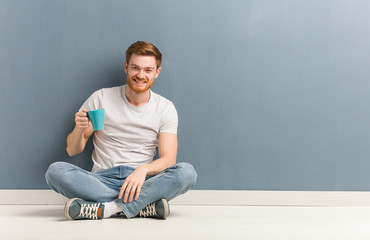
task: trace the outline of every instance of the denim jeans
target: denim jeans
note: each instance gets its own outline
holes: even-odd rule
[[[119,166],[93,173],[92,173],[72,164],[64,162],[56,162],[50,165],[45,175],[47,184],[54,190],[68,198],[80,198],[84,200],[103,203],[106,202],[115,201],[127,218],[135,217],[145,206],[160,199],[164,198],[169,201],[179,195],[183,194],[195,185],[197,175],[192,165],[185,163],[178,163],[153,176],[147,176],[142,188],[138,199],[131,202],[122,203],[123,197],[118,199],[120,188],[125,180],[135,169],[131,167],[123,166]]]

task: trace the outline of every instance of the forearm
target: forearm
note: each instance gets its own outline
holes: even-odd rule
[[[140,166],[143,167],[146,171],[147,175],[154,175],[175,164],[176,164],[176,160],[175,158],[173,159],[163,157],[157,159],[151,163],[146,165]]]
[[[177,139],[177,135],[175,134],[164,132],[159,135],[159,144],[158,146],[159,158],[151,163],[143,166],[146,171],[147,175],[154,175],[175,164],[176,164],[177,153],[178,143]]]
[[[80,153],[84,150],[86,143],[84,137],[84,131],[79,130],[75,127],[73,131],[68,135],[67,140],[67,148],[66,150],[69,155],[71,157]]]
[[[140,166],[136,168],[134,172],[133,172],[127,177],[122,186],[119,195],[120,200],[125,192],[125,195],[123,201],[124,202],[128,201],[131,202],[135,193],[135,200],[137,200],[139,196],[141,188],[145,180],[146,176],[154,175],[162,171],[176,163],[177,149],[177,135],[170,133],[161,133],[159,136],[159,141],[158,150],[160,158],[156,160],[149,164]],[[127,188],[130,189],[126,191]],[[130,192],[131,194],[129,198]]]

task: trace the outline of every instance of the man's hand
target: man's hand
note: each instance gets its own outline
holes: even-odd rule
[[[78,112],[75,114],[75,118],[76,128],[78,131],[83,132],[87,129],[88,129],[89,125],[89,120],[87,116],[87,110],[85,109],[83,109],[82,112]]]
[[[83,108],[82,112],[77,112],[75,115],[75,127],[72,132],[68,135],[67,140],[67,146],[66,150],[68,154],[68,155],[72,157],[82,152],[84,149],[88,140],[93,133],[94,132],[93,127],[87,116],[87,110]]]
[[[148,170],[145,166],[141,166],[137,168],[136,168],[126,179],[120,189],[120,192],[118,198],[121,199],[124,193],[124,195],[123,202],[126,203],[127,201],[130,202],[134,199],[135,200],[137,200],[140,194],[140,191],[143,184],[146,178],[146,177]]]

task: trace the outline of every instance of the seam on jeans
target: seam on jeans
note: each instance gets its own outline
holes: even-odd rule
[[[127,218],[132,218],[133,216],[132,217],[130,213],[129,215],[129,212],[126,206],[122,203],[118,203],[116,202],[119,208],[120,208]]]
[[[85,174],[86,175],[90,175],[91,174],[95,176],[95,174],[87,171],[79,167],[75,166],[74,165],[73,170],[77,171],[76,170]]]
[[[161,176],[167,174],[173,169],[173,170],[178,168],[180,167],[176,164],[174,165],[173,165],[163,170],[159,173],[156,175],[154,176],[158,177],[144,189],[141,192],[141,193],[146,191],[149,187],[157,181],[158,181]],[[176,193],[177,196],[181,191],[180,186],[177,186],[178,190],[179,189]]]
[[[147,186],[146,187],[146,188],[141,191],[141,193],[146,191],[149,187],[157,181],[158,181],[161,176],[166,174],[164,173],[166,172],[162,172],[160,173],[159,173],[155,176],[153,177],[157,177],[154,181]]]
[[[158,180],[159,177],[157,176],[161,176],[166,174],[170,172],[170,170],[175,169],[177,169],[179,166],[176,164],[173,165],[165,169],[153,176],[153,177],[157,177],[157,179],[151,183],[148,187],[144,189],[144,191],[154,183]]]

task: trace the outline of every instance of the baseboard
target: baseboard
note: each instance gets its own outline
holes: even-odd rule
[[[322,191],[241,191],[219,190],[192,190],[170,201],[173,205],[219,205],[242,206],[370,206],[370,192],[344,192]],[[30,204],[41,205],[57,205],[66,203],[67,199],[51,190],[0,190],[0,205],[26,205]]]

